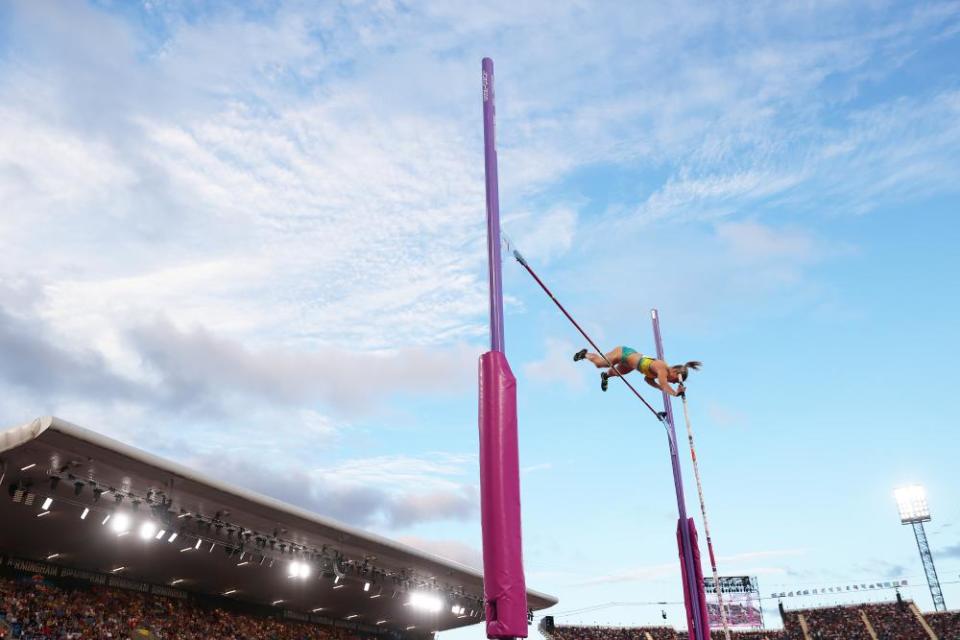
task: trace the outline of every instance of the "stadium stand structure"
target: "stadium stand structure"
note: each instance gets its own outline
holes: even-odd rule
[[[905,600],[900,602],[860,604],[789,610],[783,612],[784,629],[780,630],[733,631],[731,635],[736,640],[960,640],[960,612],[956,611],[923,614],[912,601]],[[677,631],[669,627],[634,627],[568,626],[556,625],[550,633],[543,634],[551,640],[688,640],[687,631]],[[714,640],[723,639],[723,631],[713,630],[710,637]]]
[[[411,638],[478,623],[483,619],[483,578],[479,571],[240,488],[204,476],[192,470],[59,419],[48,416],[0,433],[0,566],[8,577],[42,576],[50,589],[61,589],[64,582],[155,598],[190,619],[203,598],[221,601],[251,607],[251,615],[319,625],[351,633]],[[527,594],[531,612],[555,605],[557,598],[530,590]],[[138,609],[154,606],[146,600],[127,600]],[[277,638],[314,636],[278,634]]]
[[[960,640],[960,611],[949,611],[945,612],[928,613],[924,616],[930,628],[937,636],[941,640]]]

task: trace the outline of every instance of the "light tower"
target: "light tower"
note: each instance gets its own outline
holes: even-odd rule
[[[895,489],[894,494],[898,507],[901,524],[910,524],[913,528],[929,588],[934,605],[935,611],[947,611],[923,523],[931,520],[930,512],[925,490],[922,486],[913,485]]]

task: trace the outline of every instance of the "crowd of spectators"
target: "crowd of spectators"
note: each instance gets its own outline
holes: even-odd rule
[[[331,640],[358,640],[342,629],[313,624],[292,622],[204,607],[189,601],[100,587],[62,588],[41,579],[32,580],[0,578],[0,638],[20,640]]]
[[[864,620],[865,615],[879,640],[929,640],[929,636],[917,617],[912,604],[907,601],[888,603],[851,605],[787,611],[783,612],[784,630],[734,631],[731,636],[736,640],[806,640],[799,620],[802,615],[807,626],[810,640],[873,640]],[[557,626],[552,634],[554,640],[687,640],[687,632],[665,627]],[[960,612],[926,613],[924,618],[940,640],[960,640]],[[723,640],[723,632],[714,630],[711,634],[711,640]]]
[[[860,609],[865,612],[879,640],[929,640],[929,636],[909,604],[905,602],[897,604],[874,604],[860,605]]]
[[[950,611],[946,612],[928,613],[924,615],[924,618],[940,640],[960,640],[960,611]]]
[[[803,640],[803,634],[799,624],[799,615],[803,616],[806,622],[811,640],[833,640],[841,638],[852,640],[873,640],[864,618],[865,617],[879,640],[930,640],[928,635],[914,612],[912,604],[905,600],[891,603],[850,605],[791,611],[784,613],[785,640]]]
[[[593,626],[556,626],[552,635],[555,640],[685,640],[687,636],[687,631],[678,631],[671,627],[615,627]],[[733,640],[778,640],[782,637],[779,631],[771,630],[767,631],[732,631]],[[711,640],[724,640],[723,631],[711,631]]]
[[[811,640],[872,640],[860,614],[860,609],[855,606],[833,606],[821,608],[786,612],[784,616],[785,635],[791,640],[797,639],[802,640],[804,638],[799,621],[800,614],[805,619]]]

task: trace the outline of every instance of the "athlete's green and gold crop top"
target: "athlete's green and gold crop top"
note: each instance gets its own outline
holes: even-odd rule
[[[655,375],[650,368],[655,359],[648,356],[641,356],[641,358],[637,368],[645,377],[651,378],[655,377]]]

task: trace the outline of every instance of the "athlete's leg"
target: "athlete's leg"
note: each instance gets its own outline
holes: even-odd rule
[[[610,366],[619,364],[622,356],[622,347],[617,347],[606,354],[606,358],[595,353],[586,353],[585,358],[595,365],[598,368],[606,368]]]

